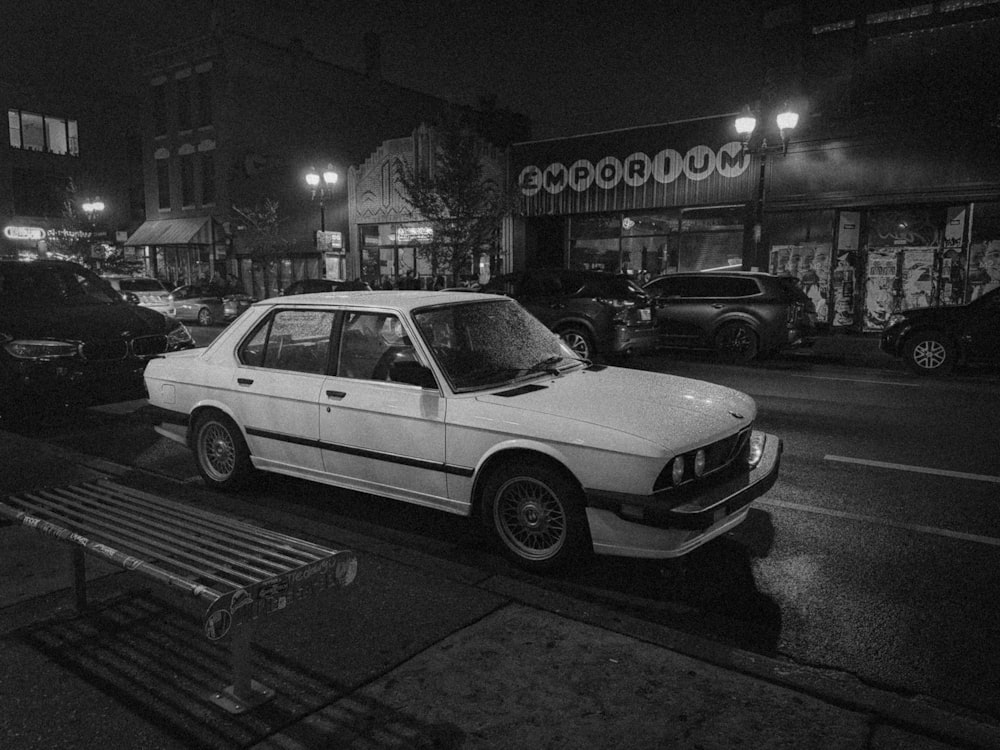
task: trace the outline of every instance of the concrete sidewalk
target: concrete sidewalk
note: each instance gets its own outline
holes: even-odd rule
[[[204,639],[194,610],[143,578],[88,561],[96,606],[82,617],[72,613],[68,552],[57,543],[21,526],[0,526],[0,747],[5,748],[518,748],[766,748],[923,749],[1000,747],[1000,726],[982,717],[963,716],[933,701],[874,689],[852,678],[730,648],[537,587],[530,582],[406,552],[386,542],[269,510],[280,531],[358,553],[359,571],[355,585],[262,624],[255,642],[255,678],[276,690],[276,699],[240,717],[223,713],[204,699],[229,681],[228,652]],[[0,477],[0,498],[16,491],[107,476],[126,484],[157,485],[161,494],[259,523],[249,503],[210,508],[215,496],[198,486],[142,477],[129,469],[0,431],[0,450],[6,470]]]

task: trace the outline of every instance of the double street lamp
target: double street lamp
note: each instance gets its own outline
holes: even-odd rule
[[[334,170],[332,164],[328,164],[325,170],[321,173],[317,171],[315,167],[311,167],[305,178],[307,185],[311,190],[313,201],[318,198],[320,206],[321,231],[325,231],[325,202],[332,194],[333,189],[338,180],[338,175]]]
[[[82,203],[81,207],[87,217],[89,222],[93,226],[95,219],[95,215],[99,214],[105,210],[105,204],[98,197],[96,199]]]
[[[757,128],[757,117],[748,106],[735,120],[735,128],[742,144],[742,154],[759,155],[759,171],[757,189],[754,207],[754,225],[753,229],[754,249],[753,265],[760,262],[760,252],[765,196],[767,157],[769,153],[786,154],[789,140],[792,132],[798,124],[799,116],[787,103],[778,112],[774,119],[780,138],[780,144],[769,144],[767,132],[762,132],[756,139],[754,135]]]

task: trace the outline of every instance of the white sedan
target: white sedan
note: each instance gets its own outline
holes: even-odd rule
[[[206,348],[168,354],[147,364],[144,377],[159,433],[191,447],[206,484],[226,491],[244,486],[256,470],[274,472],[480,518],[509,558],[531,571],[546,572],[595,553],[650,558],[678,557],[735,527],[746,518],[750,503],[772,486],[777,477],[782,441],[754,429],[756,405],[749,395],[710,383],[655,373],[595,365],[580,359],[541,323],[508,297],[458,292],[382,291],[282,296],[257,302]]]

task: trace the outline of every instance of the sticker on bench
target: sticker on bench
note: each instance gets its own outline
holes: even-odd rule
[[[226,636],[231,629],[280,612],[295,602],[310,598],[327,589],[347,586],[353,582],[357,571],[357,560],[353,553],[341,552],[334,556],[314,562],[280,575],[255,583],[248,587],[226,593],[210,605],[204,616],[204,633],[211,640],[218,640]]]

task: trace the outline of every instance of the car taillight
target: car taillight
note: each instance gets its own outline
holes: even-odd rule
[[[788,323],[794,323],[800,318],[802,311],[802,305],[799,303],[793,303],[789,305],[788,312]]]

